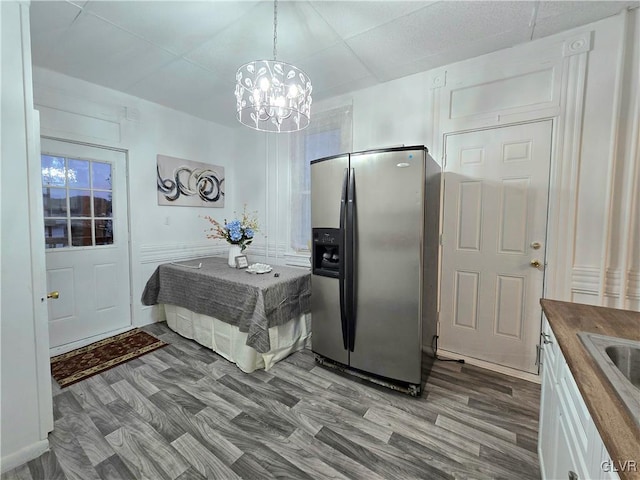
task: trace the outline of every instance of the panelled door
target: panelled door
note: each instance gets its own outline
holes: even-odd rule
[[[539,302],[543,292],[545,249],[552,125],[551,120],[447,136],[444,192],[443,247],[439,349],[531,373],[538,373],[536,362],[536,346],[540,336],[541,309]]]
[[[131,325],[126,176],[126,155],[120,151],[43,138],[41,144],[42,185],[46,250],[47,284],[49,292],[58,292],[58,298],[49,301],[49,318],[50,348],[65,351],[65,345],[74,346],[92,341],[111,332],[125,329]]]

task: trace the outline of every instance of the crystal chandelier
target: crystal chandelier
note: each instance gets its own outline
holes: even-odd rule
[[[256,60],[243,65],[237,70],[235,93],[237,104],[237,119],[243,124],[249,127],[260,131],[281,132],[291,132],[301,130],[308,126],[310,119],[311,96],[312,86],[309,78],[303,71],[292,65],[276,60],[277,52],[277,0],[274,0],[274,17],[273,60]]]

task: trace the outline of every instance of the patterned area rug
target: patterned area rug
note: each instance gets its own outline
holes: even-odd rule
[[[132,330],[94,343],[78,349],[51,358],[51,367],[52,375],[61,387],[65,387],[162,347],[168,344],[137,328]]]

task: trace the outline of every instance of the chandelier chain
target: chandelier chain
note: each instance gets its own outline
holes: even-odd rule
[[[274,26],[273,47],[273,55],[274,61],[276,60],[277,52],[277,0],[274,0]]]

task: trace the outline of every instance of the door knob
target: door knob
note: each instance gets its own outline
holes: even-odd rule
[[[540,268],[542,265],[540,261],[536,259],[534,259],[530,261],[530,265],[535,268]]]
[[[48,293],[47,296],[48,299],[58,299],[59,297],[59,293],[58,291],[55,291]]]

